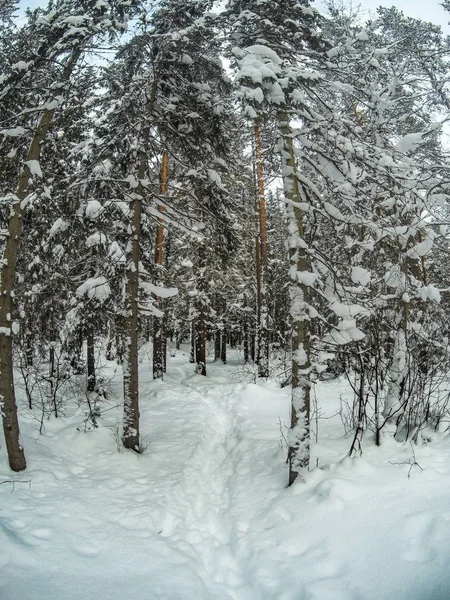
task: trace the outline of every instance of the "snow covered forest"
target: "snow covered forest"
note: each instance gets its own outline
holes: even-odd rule
[[[448,139],[450,112],[450,41],[439,26],[406,16],[395,8],[381,8],[369,19],[345,1],[330,0],[322,13],[308,0],[54,0],[19,17],[17,0],[0,0],[0,399],[4,438],[0,450],[0,600],[101,600],[137,596],[155,600],[450,600],[450,517],[450,267],[450,157]],[[450,19],[450,0],[441,2]]]

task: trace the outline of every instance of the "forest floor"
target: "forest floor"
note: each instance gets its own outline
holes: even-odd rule
[[[119,437],[121,377],[110,362],[104,376],[111,377],[109,396],[103,403],[99,429],[85,433],[83,425],[84,410],[68,403],[63,417],[46,420],[41,435],[38,422],[27,409],[21,408],[21,424],[28,467],[23,474],[12,474],[8,468],[3,443],[0,452],[0,481],[17,480],[17,484],[0,484],[0,600],[108,600],[136,598],[152,600],[450,600],[450,434],[439,434],[428,445],[414,447],[397,443],[384,435],[380,449],[365,439],[361,458],[347,459],[350,442],[338,414],[341,396],[351,398],[347,384],[341,379],[318,384],[318,441],[312,444],[312,468],[305,481],[288,488],[282,431],[289,418],[289,389],[281,389],[273,382],[250,384],[235,352],[228,366],[209,362],[207,378],[195,375],[184,351],[168,359],[168,373],[163,382],[152,381],[150,363],[145,353],[141,366],[141,429],[146,450],[140,455],[119,450]]]

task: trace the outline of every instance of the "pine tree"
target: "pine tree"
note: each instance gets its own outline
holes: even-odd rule
[[[10,465],[13,470],[20,471],[26,466],[23,450],[20,444],[12,365],[12,335],[16,326],[12,323],[15,276],[22,226],[23,203],[32,193],[35,181],[42,177],[39,161],[43,145],[56,113],[63,102],[73,73],[77,63],[93,40],[118,30],[123,32],[125,11],[129,10],[129,2],[126,7],[120,3],[83,4],[63,1],[48,11],[34,16],[27,29],[28,38],[34,41],[31,56],[24,55],[22,60],[12,66],[4,80],[0,98],[1,103],[10,103],[13,94],[30,110],[25,114],[39,114],[37,125],[31,124],[31,134],[27,140],[28,148],[19,165],[12,201],[6,242],[1,265],[0,328],[0,396],[2,400],[3,424]],[[26,134],[26,130],[16,122],[11,122],[10,134],[14,137]],[[29,93],[30,82],[32,89],[41,89],[35,98]]]

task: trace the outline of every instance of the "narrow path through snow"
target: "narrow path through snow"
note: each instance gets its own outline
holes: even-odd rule
[[[206,378],[194,374],[182,353],[170,360],[165,382],[152,381],[148,360],[141,365],[141,424],[146,450],[142,455],[117,451],[117,425],[121,418],[121,407],[114,397],[121,398],[121,380],[116,374],[109,405],[100,429],[87,434],[77,430],[84,416],[73,404],[64,418],[47,420],[43,436],[38,434],[36,421],[24,410],[21,419],[29,466],[25,475],[31,485],[0,486],[0,600],[112,600],[131,596],[151,600],[448,600],[450,548],[450,445],[447,435],[427,447],[415,449],[420,466],[408,480],[409,447],[385,439],[380,449],[366,443],[363,459],[343,460],[348,444],[338,419],[324,420],[314,452],[324,467],[310,471],[306,483],[286,489],[287,471],[279,427],[288,421],[289,390],[280,390],[272,383],[259,384],[238,382],[236,365],[209,364]],[[322,409],[333,415],[340,394],[347,392],[340,382],[331,382],[318,389]],[[25,477],[9,473],[4,454],[0,454],[0,480]]]

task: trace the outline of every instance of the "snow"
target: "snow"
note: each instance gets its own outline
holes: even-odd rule
[[[420,145],[423,141],[423,133],[412,133],[403,137],[399,141],[395,146],[395,150],[399,152],[405,153],[407,152],[416,150]]]
[[[139,185],[139,180],[132,174],[130,174],[123,180],[129,184],[130,188],[135,189],[137,189]]]
[[[58,233],[66,231],[69,227],[69,223],[61,217],[58,217],[54,223],[53,224],[49,232],[49,238],[51,238],[58,234]]]
[[[351,278],[354,284],[358,284],[364,287],[370,284],[371,280],[371,272],[364,268],[356,266],[357,267],[352,267],[351,272]]]
[[[13,64],[11,68],[18,71],[23,71],[27,70],[30,64],[26,62],[21,60],[14,64]]]
[[[27,130],[20,126],[12,128],[0,130],[0,133],[4,135],[6,137],[19,137],[25,134]]]
[[[101,245],[106,245],[107,239],[104,233],[99,232],[97,231],[90,235],[86,240],[86,247],[90,248],[91,247],[95,247]]]
[[[296,272],[297,280],[298,282],[309,287],[312,287],[318,276],[316,273],[314,273],[306,271],[298,271]]]
[[[361,30],[358,35],[357,38],[357,40],[362,41],[367,41],[369,40],[369,36],[366,30]]]
[[[104,209],[100,202],[96,200],[89,200],[86,205],[85,212],[85,214],[86,218],[94,220],[95,219],[99,216],[100,216]]]
[[[166,380],[153,382],[149,356],[144,348],[141,366],[141,428],[146,449],[142,455],[117,451],[116,442],[122,407],[117,405],[122,383],[113,363],[105,364],[104,377],[111,380],[109,400],[102,401],[100,427],[89,434],[82,431],[83,410],[68,404],[63,418],[44,420],[44,433],[39,436],[37,423],[20,399],[21,421],[29,468],[24,473],[12,474],[7,467],[3,446],[0,456],[0,481],[15,480],[17,484],[0,484],[0,597],[4,600],[62,600],[130,598],[135,597],[162,600],[447,600],[450,581],[448,566],[450,555],[450,438],[439,433],[429,445],[414,447],[417,466],[411,466],[411,447],[383,436],[380,449],[366,439],[363,457],[345,458],[350,442],[337,415],[340,396],[351,402],[349,387],[342,379],[317,384],[321,416],[318,420],[318,442],[312,444],[312,468],[303,482],[286,489],[285,450],[280,448],[280,426],[288,422],[290,392],[271,381],[260,385],[243,381],[236,354],[231,353],[229,366],[208,363],[208,378],[194,375],[185,350],[169,358]]]
[[[207,170],[209,178],[219,189],[224,190],[226,189],[223,185],[220,174],[215,170],[213,169],[209,169]]]
[[[37,160],[29,160],[24,162],[27,165],[31,175],[36,176],[40,178],[43,176],[39,161]]]
[[[76,293],[77,296],[80,297],[86,296],[90,299],[97,299],[100,303],[104,303],[111,295],[111,289],[107,280],[103,275],[99,277],[95,277],[89,278],[82,284],[77,288]]]
[[[141,288],[145,290],[149,294],[153,294],[161,298],[168,298],[176,296],[178,293],[178,288],[167,288],[160,286],[155,285],[149,282],[141,281],[139,284]]]
[[[429,300],[435,302],[439,304],[441,300],[441,295],[439,291],[434,285],[428,285],[418,289],[417,294],[418,297],[425,301]]]

